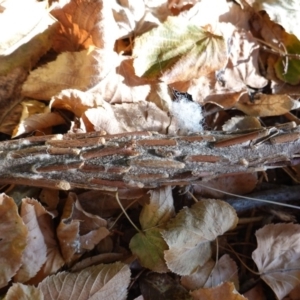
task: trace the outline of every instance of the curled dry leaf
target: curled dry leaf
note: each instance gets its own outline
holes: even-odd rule
[[[65,52],[58,55],[55,61],[53,61],[36,69],[30,73],[22,88],[22,95],[42,100],[48,100],[63,90],[72,88],[85,91],[95,86],[101,79],[105,77],[110,70],[115,67],[118,61],[116,53],[111,52],[93,47],[92,46],[86,50],[83,50],[79,52]]]
[[[165,23],[136,39],[133,54],[135,58],[134,64],[135,70],[137,75],[149,78],[159,78],[168,84],[183,81],[187,81],[215,71],[223,67],[226,60],[226,48],[223,38],[190,23],[186,19],[178,17],[169,17]],[[149,43],[153,44],[150,50]]]
[[[189,275],[196,271],[198,266],[203,266],[210,257],[211,253],[210,246],[210,242],[217,238],[217,236],[236,226],[238,219],[235,210],[228,203],[218,200],[211,199],[199,201],[190,208],[183,208],[167,225],[166,229],[162,234],[169,247],[165,252],[165,259],[170,270],[181,275]]]
[[[53,126],[64,124],[65,122],[64,118],[58,114],[49,112],[49,113],[36,114],[32,115],[19,123],[14,129],[12,133],[12,138],[14,138],[21,135],[25,133],[29,133],[35,131],[37,131],[44,132],[42,131]]]
[[[45,299],[53,300],[66,299],[75,299],[79,300],[94,299],[126,299],[128,286],[130,281],[130,270],[128,266],[122,263],[118,262],[113,264],[103,264],[87,268],[77,273],[72,273],[62,272],[52,276],[48,277],[37,286],[42,292]]]
[[[300,107],[299,101],[293,99],[288,95],[274,95],[260,94],[256,95],[254,102],[252,103],[249,102],[249,97],[247,93],[241,96],[240,101],[235,104],[236,108],[242,111],[246,114],[252,116],[262,117],[271,116],[279,116],[289,112],[289,111],[297,109]]]
[[[0,273],[0,287],[5,287],[21,266],[21,262],[22,254],[26,246],[28,231],[26,226],[23,222],[22,218],[18,215],[18,208],[13,199],[2,193],[0,196],[0,209],[1,223],[2,229],[0,235],[0,266],[1,264]]]
[[[210,260],[202,267],[199,267],[196,272],[191,275],[181,277],[181,281],[182,285],[189,290],[193,290],[201,288],[206,288],[218,286],[224,282],[228,281],[234,283],[236,290],[239,287],[238,270],[236,263],[232,260],[228,254],[224,254],[217,262]]]
[[[9,289],[5,297],[6,300],[13,300],[17,299],[28,300],[32,299],[37,300],[44,300],[44,297],[42,291],[37,288],[33,286],[21,284],[22,283],[14,283]]]
[[[201,289],[191,292],[191,294],[194,300],[214,300],[218,299],[235,300],[248,300],[244,296],[240,295],[236,290],[233,283],[231,282],[226,282],[216,287],[211,288]]]
[[[99,217],[86,212],[82,209],[78,200],[77,201],[76,194],[70,193],[66,202],[61,220],[57,230],[57,234],[61,248],[62,254],[66,262],[74,261],[87,251],[93,249],[96,244],[106,237],[109,233],[108,229],[106,228],[107,222]]]
[[[131,250],[138,258],[142,266],[143,266],[159,273],[168,271],[164,259],[164,252],[167,248],[167,245],[161,235],[161,230],[165,225],[165,223],[173,216],[174,212],[173,199],[171,187],[167,187],[152,191],[151,192],[150,203],[144,205],[140,215],[140,223],[144,232],[138,233],[132,238],[129,245]]]
[[[255,262],[260,273],[261,278],[269,285],[279,299],[282,299],[299,284],[300,278],[300,224],[269,224],[260,229],[256,232],[257,244],[258,242],[257,249],[252,253],[252,257]]]
[[[42,205],[38,201],[33,199],[26,198],[22,200],[21,212],[20,213],[24,223],[27,227],[28,231],[27,244],[25,249],[22,254],[22,266],[14,277],[14,281],[23,283],[34,277],[41,268],[46,261],[47,257],[47,247],[45,242],[44,233],[41,226],[45,224],[41,224],[42,219],[47,213]]]

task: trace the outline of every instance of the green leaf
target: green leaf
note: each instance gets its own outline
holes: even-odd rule
[[[300,82],[300,42],[296,36],[292,34],[289,34],[285,33],[285,37],[283,42],[285,46],[286,50],[288,54],[298,54],[299,56],[298,58],[294,58],[288,57],[288,59],[285,57],[280,57],[277,61],[274,66],[276,74],[277,77],[283,81],[290,84],[295,85],[299,84]]]
[[[168,271],[164,259],[164,251],[168,249],[168,247],[161,235],[161,230],[157,228],[153,228],[146,231],[144,234],[140,233],[136,234],[131,240],[129,246],[133,254],[137,256],[142,266],[156,272],[162,273]]]
[[[218,36],[211,32],[190,23],[187,20],[180,17],[169,17],[166,22],[141,36],[136,39],[133,54],[135,58],[134,62],[134,66],[137,76],[141,76],[153,79],[159,78],[168,83],[191,80],[192,78],[196,78],[222,68],[226,62],[226,48],[223,37]]]

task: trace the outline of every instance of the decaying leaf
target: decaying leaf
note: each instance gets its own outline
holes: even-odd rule
[[[300,224],[283,224],[269,224],[260,229],[256,232],[257,242],[257,249],[252,253],[252,257],[255,262],[260,273],[261,278],[271,287],[279,299],[282,299],[299,284],[300,278]]]
[[[0,266],[1,264],[0,273],[0,287],[5,287],[21,266],[21,260],[22,254],[26,246],[28,231],[26,226],[23,222],[22,218],[18,215],[18,208],[13,199],[4,194],[0,194],[0,205],[1,227],[2,229],[0,235]]]
[[[198,266],[203,266],[210,257],[211,253],[210,246],[210,242],[217,238],[217,236],[236,226],[238,219],[235,211],[228,203],[218,200],[211,199],[209,200],[202,200],[193,205],[191,208],[184,208],[177,214],[175,218],[170,221],[162,234],[170,249],[165,251],[165,259],[170,270],[181,275],[189,275],[196,271]]]
[[[233,283],[229,282],[226,282],[216,287],[211,288],[201,289],[191,292],[191,296],[192,295],[194,300],[214,300],[218,299],[235,300],[248,300],[244,296],[240,295],[236,290]]]
[[[223,38],[211,32],[189,23],[184,18],[174,17],[169,17],[166,22],[162,25],[148,32],[136,39],[133,54],[135,58],[134,65],[137,76],[144,76],[148,78],[159,78],[168,84],[181,81],[187,81],[215,71],[223,67],[226,60],[226,48]],[[149,50],[149,42],[153,46]]]

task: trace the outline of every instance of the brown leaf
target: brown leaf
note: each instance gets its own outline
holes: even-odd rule
[[[5,287],[13,276],[14,276],[21,265],[21,260],[22,254],[26,246],[26,243],[28,231],[21,218],[18,213],[18,208],[15,203],[13,199],[9,197],[4,194],[0,194],[0,209],[1,223],[0,250],[0,287]]]
[[[57,235],[60,243],[62,254],[66,262],[70,262],[75,260],[88,250],[94,249],[92,248],[110,233],[106,227],[107,222],[99,217],[85,212],[81,207],[74,193],[70,193],[66,202],[60,224],[57,229]]]
[[[299,102],[288,95],[272,95],[262,94],[256,95],[254,102],[252,103],[249,102],[249,98],[247,94],[241,95],[240,101],[235,104],[236,108],[242,111],[246,114],[252,116],[262,117],[271,116],[278,116],[286,113],[292,110],[298,109],[300,106]]]
[[[204,185],[195,185],[194,188],[195,188],[194,192],[197,194],[201,194],[202,196],[216,198],[223,198],[226,192],[232,193],[234,194],[241,195],[249,193],[256,187],[258,181],[256,173],[242,173],[240,174],[236,174],[223,176],[218,178],[207,181]],[[209,189],[212,188],[217,190]]]
[[[226,282],[216,287],[211,288],[201,289],[191,292],[191,294],[195,300],[214,300],[218,299],[235,300],[247,300],[244,296],[240,295],[235,289],[234,284],[230,282]]]

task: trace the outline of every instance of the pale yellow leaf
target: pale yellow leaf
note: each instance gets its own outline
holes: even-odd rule
[[[255,262],[260,273],[261,278],[269,285],[279,299],[282,299],[299,284],[300,280],[300,224],[290,224],[280,223],[278,224],[269,224],[260,229],[256,232],[257,244],[258,242],[257,249],[252,253],[252,257]]]
[[[72,299],[81,300],[112,299],[125,300],[127,295],[127,288],[130,282],[130,270],[128,266],[122,263],[118,262],[117,263],[104,265],[103,264],[87,268],[77,273],[72,273],[62,272],[46,278],[43,282],[38,285],[38,289],[42,291],[45,299],[50,300],[59,300]]]
[[[170,220],[170,218],[174,216],[174,206],[173,201],[172,190],[170,186],[167,187],[149,191],[150,195],[150,203],[144,205],[139,218],[142,229],[147,229],[156,226],[164,226],[166,222]]]
[[[199,265],[202,267],[209,258],[210,254],[210,241],[213,241],[217,236],[221,235],[228,230],[234,228],[237,224],[238,219],[235,210],[228,203],[218,200],[211,199],[207,200],[202,200],[193,205],[191,208],[183,208],[167,225],[166,230],[163,231],[163,237],[166,241],[170,249],[165,251],[165,257],[168,267],[174,272],[181,275],[188,275],[194,272]],[[202,248],[204,260],[197,254],[196,248]],[[189,253],[193,253],[193,257],[189,258]]]
[[[18,208],[13,199],[4,194],[0,194],[0,209],[1,227],[2,229],[0,233],[0,266],[1,264],[0,273],[0,287],[5,287],[21,266],[21,260],[22,254],[26,246],[26,243],[28,231],[21,218],[18,213]]]

